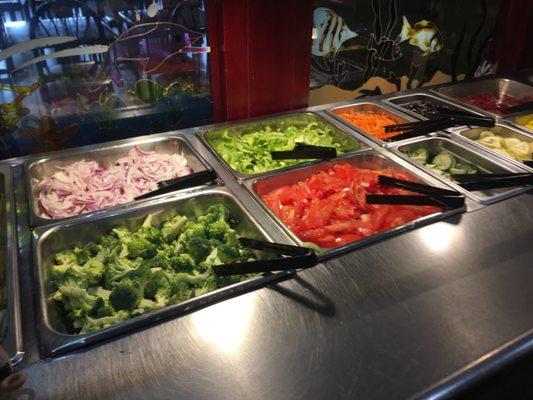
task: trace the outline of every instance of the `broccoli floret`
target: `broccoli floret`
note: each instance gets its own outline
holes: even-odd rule
[[[92,310],[99,298],[90,294],[84,289],[76,285],[71,282],[70,285],[61,285],[55,293],[53,297],[54,300],[62,302],[66,310],[69,311],[69,316],[72,320],[77,321],[83,320]]]
[[[206,225],[208,225],[220,220],[225,221],[231,223],[232,219],[231,215],[228,209],[224,206],[220,204],[216,204],[211,206],[210,206],[202,216],[198,217],[198,221]]]
[[[135,236],[131,240],[127,242],[128,256],[131,258],[136,258],[140,257],[145,259],[154,257],[157,252],[157,246],[153,243],[144,238]]]
[[[105,267],[103,263],[94,258],[87,261],[83,266],[74,265],[69,267],[67,274],[73,277],[78,280],[85,281],[89,285],[99,285],[101,282],[105,271]]]
[[[147,264],[149,268],[157,268],[166,269],[164,270],[170,269],[171,265],[169,260],[166,255],[162,252],[158,252],[156,256],[152,258],[147,260],[143,260],[142,264]]]
[[[194,261],[189,254],[181,254],[173,257],[169,260],[171,268],[176,272],[192,272],[194,269]]]
[[[168,221],[164,222],[161,228],[161,234],[165,242],[170,243],[176,239],[179,235],[186,224],[187,220],[187,217],[178,215]]]
[[[228,230],[225,234],[224,239],[224,243],[231,247],[235,247],[236,248],[240,246],[237,233],[233,230]]]
[[[97,256],[100,250],[100,246],[93,242],[88,242],[84,247],[89,253],[91,258]]]
[[[76,253],[72,250],[67,250],[56,254],[54,257],[54,264],[53,268],[55,268],[59,271],[66,271],[68,266],[77,265],[77,257]]]
[[[193,237],[183,243],[183,247],[184,251],[190,255],[194,259],[196,263],[198,263],[206,259],[212,251],[212,247],[210,243],[207,239],[199,237]]]
[[[225,241],[225,237],[227,233],[231,230],[230,226],[223,220],[217,220],[207,226],[207,230],[208,236],[211,239],[215,239],[219,241]]]
[[[110,293],[109,300],[112,306],[116,310],[128,310],[126,311],[134,310],[140,302],[141,298],[139,291],[134,285],[132,281],[128,279],[124,279],[115,286]]]
[[[142,227],[141,229],[134,234],[134,236],[143,238],[156,245],[160,245],[161,244],[163,239],[161,233],[158,228],[152,227]]]
[[[152,270],[151,276],[146,285],[144,289],[144,297],[148,299],[156,301],[158,304],[165,305],[167,304],[171,295],[171,291],[169,279],[166,273],[160,269]]]
[[[109,300],[102,297],[98,297],[90,313],[90,316],[98,318],[109,316],[112,316],[115,312]]]
[[[221,245],[217,247],[217,252],[218,260],[219,258],[221,264],[227,264],[234,263],[239,261],[239,256],[240,256],[238,248],[229,246],[226,244],[221,244]]]
[[[78,265],[82,265],[86,263],[91,257],[91,254],[89,250],[85,248],[82,248],[78,246],[74,247],[73,251],[76,255],[77,259],[77,263]]]
[[[114,255],[108,264],[104,274],[104,287],[107,289],[111,289],[115,283],[121,279],[129,272],[136,268],[135,262],[131,260],[124,258],[120,258],[116,255]]]
[[[88,288],[88,292],[92,295],[103,298],[104,299],[109,299],[109,296],[111,292],[110,290],[107,290],[100,286],[94,287],[95,286]]]
[[[95,318],[87,317],[81,329],[80,334],[84,334],[96,331],[113,325],[126,320],[130,318],[130,314],[126,311],[117,311],[113,315],[100,318]]]
[[[168,303],[176,304],[189,299],[189,298],[193,297],[193,292],[189,284],[185,280],[174,277],[170,279],[171,297]]]

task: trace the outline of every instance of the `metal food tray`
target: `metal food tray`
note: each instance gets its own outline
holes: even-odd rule
[[[510,126],[497,123],[493,128],[482,127],[474,128],[464,127],[461,129],[452,132],[457,135],[462,139],[466,140],[474,146],[479,147],[496,157],[500,157],[511,163],[516,164],[521,167],[528,170],[533,170],[533,169],[516,160],[494,150],[479,143],[475,142],[475,140],[479,139],[481,132],[486,131],[490,131],[504,138],[515,138],[529,143],[533,142],[533,136]]]
[[[505,121],[511,125],[528,133],[533,135],[533,130],[528,128],[524,125],[520,124],[516,122],[516,118],[526,115],[531,114],[533,114],[533,109],[524,112],[513,114],[504,118]]]
[[[177,134],[170,136],[160,136],[128,139],[114,144],[105,143],[87,148],[81,148],[65,151],[52,153],[42,156],[29,158],[24,163],[26,182],[28,188],[28,202],[30,210],[30,223],[32,227],[55,223],[75,218],[89,219],[94,215],[105,210],[127,207],[138,202],[136,201],[81,214],[67,218],[49,219],[40,217],[37,212],[39,208],[35,188],[36,184],[35,180],[41,180],[56,171],[56,167],[63,166],[82,160],[93,160],[105,165],[109,165],[118,159],[127,155],[131,149],[137,146],[146,151],[155,151],[167,154],[183,154],[193,172],[205,171],[209,167],[207,163],[197,152],[182,135]],[[184,191],[195,189],[191,188]]]
[[[17,245],[16,234],[17,230],[15,218],[15,207],[13,189],[12,173],[9,166],[0,166],[0,201],[2,206],[0,210],[1,234],[0,232],[2,265],[0,265],[0,290],[5,293],[0,293],[0,296],[5,296],[6,304],[0,323],[0,343],[10,358],[13,364],[17,363],[23,358],[19,288]]]
[[[510,79],[496,78],[491,78],[468,82],[460,82],[452,85],[431,89],[431,91],[469,108],[475,110],[497,117],[501,117],[503,115],[485,110],[479,108],[466,102],[457,99],[457,97],[462,97],[480,94],[486,92],[511,96],[519,99],[524,97],[533,95],[533,87]]]
[[[347,155],[337,159],[310,166],[305,166],[283,173],[274,174],[245,182],[245,186],[259,204],[264,208],[271,218],[277,222],[297,245],[305,245],[303,241],[264,203],[261,196],[283,186],[294,184],[304,180],[311,175],[328,169],[336,163],[347,163],[358,168],[375,169],[392,168],[396,171],[407,172],[416,181],[440,187],[448,187],[437,180],[433,180],[429,177],[422,179],[415,169],[411,170],[391,160],[375,150],[369,150],[352,155]],[[465,211],[467,207],[455,208],[420,218],[390,230],[381,232],[337,248],[327,249],[319,253],[319,260],[324,260],[349,251],[365,246],[382,239],[390,237],[414,228],[432,223],[458,213]]]
[[[470,113],[474,116],[484,116],[484,113],[477,112],[453,102],[425,93],[414,93],[395,97],[391,97],[381,100],[386,104],[399,109],[408,114],[423,120],[428,120],[429,118],[423,115],[410,110],[404,106],[419,101],[428,101],[457,111],[461,111]]]
[[[240,181],[266,175],[276,171],[283,171],[304,165],[310,165],[320,161],[303,162],[298,164],[270,171],[259,173],[252,173],[248,174],[239,172],[233,169],[229,164],[214,148],[210,142],[215,136],[227,131],[232,135],[240,135],[269,127],[275,130],[276,129],[291,125],[296,126],[305,126],[312,122],[317,122],[324,128],[331,130],[337,143],[344,144],[345,153],[351,153],[368,148],[368,146],[324,119],[320,115],[310,112],[300,112],[300,113],[276,116],[267,118],[259,118],[236,124],[226,124],[221,127],[213,128],[205,130],[200,129],[197,133],[201,140],[216,158],[225,168],[231,172],[234,177]]]
[[[126,321],[92,333],[77,335],[70,331],[61,319],[58,306],[50,301],[50,293],[46,283],[48,266],[52,261],[54,254],[77,245],[97,240],[117,225],[124,224],[133,228],[140,226],[147,215],[151,213],[158,213],[154,220],[162,221],[178,213],[189,215],[204,211],[212,204],[222,204],[228,207],[238,221],[235,229],[240,236],[269,240],[270,236],[260,227],[232,193],[224,187],[204,189],[193,193],[177,194],[170,197],[132,206],[127,210],[115,210],[104,215],[98,216],[89,221],[83,220],[73,220],[51,227],[37,227],[33,233],[34,281],[36,285],[38,298],[37,313],[37,331],[41,352],[45,357],[56,356],[153,323],[168,317],[181,315],[198,308],[257,287],[286,275],[291,272],[267,274],[225,287],[151,313],[133,318]]]
[[[500,188],[491,190],[477,191],[467,191],[455,182],[445,178],[413,160],[404,152],[416,147],[422,146],[428,149],[429,153],[433,155],[443,150],[447,151],[457,158],[467,163],[475,164],[482,172],[489,173],[497,173],[524,172],[524,170],[515,164],[500,158],[491,158],[491,156],[479,147],[470,147],[467,143],[458,141],[453,138],[437,137],[429,138],[415,139],[406,144],[400,145],[391,150],[414,165],[449,185],[476,201],[482,204],[488,204],[496,202],[528,190],[528,186],[513,188]]]
[[[387,147],[395,145],[395,144],[404,142],[406,140],[402,140],[394,142],[389,142],[381,140],[368,133],[358,126],[352,124],[341,117],[340,114],[347,111],[353,110],[357,112],[371,113],[381,113],[385,114],[395,121],[396,124],[401,124],[409,122],[418,121],[418,119],[391,107],[389,108],[383,105],[379,105],[371,102],[360,102],[358,103],[345,105],[332,108],[327,110],[326,112],[345,125],[363,135],[371,141],[381,146]]]

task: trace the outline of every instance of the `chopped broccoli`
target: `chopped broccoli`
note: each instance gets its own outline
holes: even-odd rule
[[[180,254],[173,257],[169,260],[171,268],[176,272],[192,272],[194,268],[194,261],[189,254]]]
[[[53,297],[54,300],[62,302],[66,310],[69,311],[69,317],[73,320],[77,321],[82,320],[89,314],[90,314],[99,297],[91,295],[84,289],[71,283],[70,285],[63,285],[59,287]]]
[[[169,260],[165,254],[161,252],[157,252],[159,253],[154,257],[150,259],[142,261],[143,264],[147,264],[149,268],[153,268],[170,269],[171,265]]]
[[[125,226],[118,226],[108,235],[102,236],[98,244],[91,243],[58,253],[48,271],[50,287],[55,291],[52,299],[62,303],[69,319],[77,332],[82,333],[92,332],[140,315],[160,309],[170,304],[176,304],[220,287],[241,280],[240,276],[225,278],[214,276],[211,266],[255,259],[255,255],[250,250],[242,248],[233,229],[229,209],[219,204],[210,207],[204,215],[194,219],[178,215],[163,223],[160,228],[153,226],[153,216],[149,215],[137,230],[131,230]]]
[[[218,220],[208,225],[207,228],[208,237],[212,239],[215,239],[219,241],[224,241],[226,236],[227,232],[231,230],[230,226],[223,220]]]
[[[208,257],[212,250],[212,247],[210,243],[207,239],[200,237],[192,237],[183,243],[183,247],[184,251],[190,255],[197,263],[203,260]]]
[[[135,236],[131,240],[127,242],[128,256],[131,258],[139,258],[137,257],[146,258],[150,258],[155,256],[157,252],[157,246],[153,243],[141,237]]]
[[[212,224],[213,222],[221,220],[227,222],[231,224],[232,220],[232,217],[228,209],[224,206],[220,204],[216,204],[209,207],[203,215],[198,217],[198,221],[206,225]]]
[[[171,299],[170,297],[169,303],[174,304],[187,300],[193,296],[193,292],[190,287],[190,286],[185,280],[174,277],[170,280],[171,295]]]
[[[120,282],[113,288],[109,297],[109,301],[115,310],[125,310],[129,311],[135,309],[139,303],[141,299],[139,292],[139,290],[135,287],[133,282],[128,279],[125,279]]]
[[[168,303],[171,293],[170,283],[167,274],[162,269],[152,270],[151,276],[146,285],[144,289],[144,297],[150,300],[153,300],[160,304],[166,305]]]
[[[116,324],[126,320],[130,318],[130,314],[126,311],[119,311],[110,316],[106,316],[99,318],[95,318],[87,317],[84,323],[81,328],[80,334],[84,334],[96,331]]]
[[[227,264],[234,263],[239,261],[239,256],[240,256],[238,248],[229,246],[226,244],[221,244],[221,245],[217,247],[217,254],[219,261],[220,259],[220,264]]]
[[[78,246],[74,247],[73,251],[76,255],[77,259],[77,263],[78,265],[82,265],[86,263],[91,257],[91,254],[89,250],[85,248],[82,248]]]
[[[106,269],[104,275],[104,287],[107,289],[111,289],[115,283],[121,279],[129,272],[136,268],[135,262],[131,260],[124,258],[119,258],[118,256],[114,255],[111,259],[106,265]]]
[[[91,316],[99,318],[113,315],[115,311],[111,305],[111,304],[109,300],[102,297],[98,297],[90,313],[90,317]]]
[[[178,237],[185,225],[187,221],[187,217],[178,215],[168,221],[164,222],[161,228],[161,233],[163,238],[167,243],[171,243],[173,241]]]
[[[104,275],[105,269],[105,265],[101,262],[95,258],[91,258],[82,266],[71,266],[66,273],[80,280],[84,280],[90,285],[99,285]]]

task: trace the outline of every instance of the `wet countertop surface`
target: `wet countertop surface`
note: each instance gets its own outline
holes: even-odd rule
[[[530,193],[393,237],[339,257],[285,280],[222,302],[195,312],[57,359],[26,362],[22,369],[30,376],[24,388],[33,390],[39,399],[329,399],[377,399],[421,397],[451,397],[481,377],[526,354],[533,349],[533,298],[531,290],[533,279],[533,197]],[[27,349],[35,348],[35,343],[25,343]],[[31,289],[23,282],[23,292]]]

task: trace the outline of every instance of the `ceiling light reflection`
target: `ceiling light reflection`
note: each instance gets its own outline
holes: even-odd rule
[[[454,236],[457,234],[457,229],[455,225],[443,222],[439,222],[425,227],[419,230],[419,234],[422,240],[426,245],[427,247],[436,252],[442,251],[447,249],[452,241]]]
[[[245,295],[212,306],[192,314],[192,319],[193,325],[197,333],[206,341],[218,347],[221,351],[230,353],[237,349],[242,343],[247,331],[255,305],[253,296]]]

